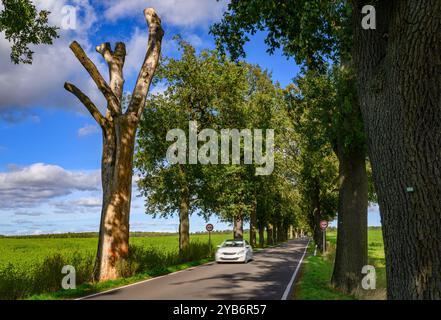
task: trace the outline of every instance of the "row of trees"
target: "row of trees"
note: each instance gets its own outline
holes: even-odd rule
[[[441,299],[441,224],[439,217],[441,210],[440,147],[441,121],[440,100],[441,2],[437,0],[375,0],[376,28],[366,29],[361,26],[364,5],[372,4],[367,0],[314,1],[306,0],[231,0],[222,21],[212,27],[211,32],[216,36],[219,48],[227,50],[234,59],[244,55],[243,46],[257,30],[265,30],[270,52],[280,47],[304,67],[304,78],[283,93],[293,127],[289,134],[298,135],[294,154],[286,155],[291,146],[287,145],[277,152],[289,169],[265,178],[252,176],[248,169],[232,166],[220,169],[194,167],[195,173],[184,167],[178,195],[180,212],[195,210],[209,214],[213,212],[226,216],[249,218],[252,225],[271,225],[266,218],[272,209],[282,216],[285,209],[309,213],[309,222],[333,211],[336,204],[338,212],[338,238],[333,283],[345,290],[350,290],[359,284],[361,266],[367,262],[366,206],[372,187],[368,180],[367,159],[372,163],[372,174],[382,217],[386,257],[388,297],[394,299]],[[119,128],[130,129],[130,148],[121,148],[129,154],[150,81],[154,71],[160,47],[160,19],[154,16],[145,66],[140,74],[128,112],[122,114],[119,94],[125,50],[121,43],[113,52],[105,43],[100,50],[112,69],[110,88],[75,43],[72,48],[108,100],[109,111],[104,120],[88,97],[71,85],[65,87],[80,99],[103,128],[104,138],[118,138]],[[4,8],[0,15],[0,29],[12,43],[12,61],[29,63],[32,57],[27,44],[51,43],[57,30],[47,24],[47,12],[38,13],[30,1],[2,1]],[[114,211],[109,222],[101,224],[101,233],[107,235],[111,247],[97,260],[108,261],[114,271],[115,260],[124,259],[128,242],[128,220],[120,227],[120,216],[128,217],[130,190],[114,190],[106,184],[104,201],[102,221],[107,222],[109,199],[115,197],[110,207]],[[212,112],[201,104],[201,110],[189,111],[185,115],[196,117],[204,127],[212,117],[223,124],[263,125],[236,116],[246,112],[247,108],[225,113],[219,104]],[[154,157],[144,153],[145,161],[138,160],[138,167],[146,174],[141,186],[150,198],[152,180],[161,178],[164,190],[168,187],[164,168],[155,164]],[[119,155],[120,141],[104,148],[103,169],[113,168],[112,155]],[[129,170],[104,170],[103,182],[121,176],[127,186]],[[238,87],[230,87],[232,95],[251,83],[238,81]],[[214,199],[209,197],[211,191],[219,189],[222,184],[222,197]],[[192,87],[181,86],[182,93],[192,100]],[[337,158],[339,178],[335,181],[331,179]],[[159,198],[170,192],[156,192],[157,204],[166,203]],[[292,189],[292,183],[282,184],[297,176],[297,188]],[[164,101],[151,101],[160,105],[174,100],[168,96],[164,96]],[[235,207],[222,212],[222,204],[231,204]],[[210,87],[200,97],[211,96]],[[334,185],[338,191],[337,201],[332,192]],[[131,120],[129,124],[120,123],[119,118]],[[224,187],[221,181],[238,181],[237,185],[228,182]],[[259,116],[266,121],[267,110]],[[198,102],[189,100],[194,109]],[[149,149],[148,142],[140,151]],[[253,193],[257,185],[264,187]],[[181,226],[183,230],[187,228],[184,220]],[[115,272],[105,272],[112,278]],[[205,179],[217,175],[219,179]],[[318,226],[311,222],[312,230]],[[234,79],[222,79],[233,83]],[[301,201],[290,201],[298,197]]]
[[[441,128],[440,87],[441,81],[439,52],[441,44],[441,2],[436,0],[423,2],[416,0],[353,0],[349,1],[291,0],[231,0],[222,21],[212,27],[211,32],[216,36],[219,47],[230,52],[234,59],[244,55],[243,46],[257,30],[267,31],[266,42],[271,52],[280,46],[286,55],[294,57],[303,66],[306,76],[315,75],[303,87],[302,95],[313,98],[308,104],[308,114],[315,115],[316,125],[322,127],[325,139],[331,146],[339,161],[338,231],[337,250],[332,281],[338,288],[349,291],[359,285],[362,266],[367,262],[367,233],[366,208],[370,190],[366,166],[367,154],[372,165],[372,174],[381,214],[385,246],[388,299],[441,299],[441,293],[441,189],[440,168]],[[327,103],[329,62],[332,66],[336,95]],[[370,21],[372,28],[362,27],[366,4],[375,19]]]
[[[295,161],[298,155],[297,138],[289,117],[285,91],[272,82],[270,75],[259,67],[242,62],[236,63],[214,51],[203,51],[199,55],[191,45],[178,38],[182,55],[180,59],[165,59],[156,72],[156,81],[167,88],[163,93],[150,96],[140,126],[135,163],[140,175],[138,185],[145,198],[147,213],[166,217],[179,212],[180,223],[179,232],[180,236],[179,247],[183,251],[189,244],[189,214],[198,214],[208,219],[210,215],[216,214],[222,221],[233,222],[235,238],[243,238],[243,222],[250,223],[250,243],[255,247],[258,233],[261,246],[266,238],[268,243],[286,239],[289,231],[306,226],[299,214],[299,193],[296,183]],[[267,129],[275,129],[274,168],[271,175],[256,175],[257,163],[237,166],[231,153],[226,162],[216,150],[204,149],[206,138],[214,139],[216,146],[221,144],[219,137],[205,137],[198,143],[199,153],[206,153],[213,160],[224,165],[185,162],[172,165],[166,156],[172,143],[165,139],[169,131],[178,128],[185,132],[185,140],[190,134],[190,121],[197,123],[197,133],[202,134],[204,129],[213,129],[219,132],[225,129],[250,130],[260,129],[265,133]],[[241,156],[238,162],[244,163],[246,140],[245,136],[239,136]],[[190,151],[188,147],[184,151],[184,159],[190,158]],[[234,149],[234,139],[230,136],[228,141]],[[272,152],[268,148],[263,152]]]

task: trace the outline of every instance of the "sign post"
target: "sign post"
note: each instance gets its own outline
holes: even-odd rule
[[[210,253],[211,256],[211,230],[212,232],[214,228],[213,224],[207,224],[206,227],[206,229],[208,233],[208,241]]]
[[[326,251],[326,230],[328,226],[328,221],[323,220],[321,221],[320,222],[320,227],[322,231],[323,237],[323,253],[327,252]]]

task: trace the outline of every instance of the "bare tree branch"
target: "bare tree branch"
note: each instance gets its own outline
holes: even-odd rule
[[[123,70],[126,55],[126,51],[125,44],[121,42],[116,43],[115,51],[112,51],[110,43],[106,42],[96,47],[96,51],[102,55],[107,63],[109,67],[110,88],[120,101],[122,100],[124,83]]]
[[[155,71],[158,64],[161,50],[161,43],[164,33],[164,32],[161,26],[161,20],[153,8],[144,9],[144,15],[149,27],[149,37],[146,55],[141,69],[139,73],[138,77],[127,112],[128,113],[133,113],[138,119],[141,115],[152,79]]]
[[[102,76],[95,65],[86,54],[80,45],[75,41],[69,46],[77,58],[83,66],[87,71],[96,84],[99,90],[102,92],[108,103],[108,107],[112,113],[119,114],[119,100]]]
[[[105,125],[105,121],[106,121],[98,109],[88,96],[86,95],[79,89],[74,85],[66,82],[63,87],[68,91],[75,95],[83,104],[88,110],[93,117],[100,126],[104,129]]]

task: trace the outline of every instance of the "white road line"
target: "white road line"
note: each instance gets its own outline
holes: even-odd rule
[[[310,240],[308,240],[308,242],[306,246],[303,254],[295,270],[289,283],[288,284],[282,297],[281,300],[287,300],[288,296],[291,291],[293,284],[301,265],[305,255],[307,255],[306,254]]]

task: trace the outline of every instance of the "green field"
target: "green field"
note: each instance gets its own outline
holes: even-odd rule
[[[371,291],[360,290],[350,295],[341,292],[329,285],[333,270],[333,264],[335,256],[336,238],[336,231],[328,232],[327,239],[329,245],[329,249],[326,255],[322,256],[313,256],[314,247],[311,243],[309,250],[309,255],[305,260],[302,268],[301,277],[296,286],[294,292],[294,298],[304,300],[321,300],[376,299],[386,299],[386,283],[385,264],[384,247],[383,243],[382,232],[380,228],[369,228],[368,237],[368,262],[375,267],[377,276],[376,289]]]
[[[58,253],[65,255],[70,255],[75,252],[79,252],[82,254],[95,254],[97,247],[98,239],[94,237],[92,238],[42,238],[38,237],[20,238],[6,238],[0,238],[0,266],[10,263],[16,266],[24,267],[41,262],[48,256]],[[130,237],[130,244],[147,248],[151,248],[163,252],[178,252],[178,234],[172,235],[167,235],[144,237]],[[213,246],[219,245],[223,241],[231,237],[231,233],[213,233],[211,236]],[[191,234],[191,242],[201,242],[208,243],[208,234]]]

